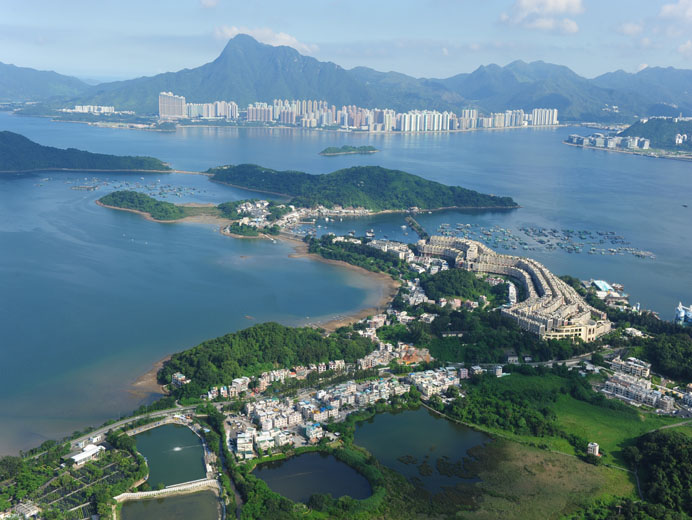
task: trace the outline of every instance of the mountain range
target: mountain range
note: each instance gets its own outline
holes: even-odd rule
[[[86,92],[90,86],[86,83],[76,78],[59,74],[51,71],[40,71],[30,68],[20,67],[0,62],[0,102],[42,101],[54,97],[78,96]]]
[[[50,100],[53,105],[88,104],[113,105],[119,110],[133,110],[141,114],[157,114],[159,91],[169,91],[185,96],[188,102],[235,101],[242,107],[256,101],[270,102],[274,99],[323,99],[338,106],[354,104],[365,107],[393,108],[398,111],[414,109],[460,110],[464,108],[477,108],[483,113],[519,108],[530,110],[537,107],[558,108],[561,120],[604,121],[630,121],[637,116],[692,114],[692,70],[652,67],[633,74],[621,70],[589,79],[580,76],[567,67],[538,61],[530,63],[515,61],[505,66],[489,65],[444,79],[418,78],[395,72],[381,72],[365,67],[358,67],[348,70],[330,62],[322,62],[302,54],[290,47],[265,45],[246,35],[239,35],[230,40],[216,60],[199,67],[145,77],[90,86],[76,79],[49,72],[32,71],[43,76],[38,79],[25,71],[33,70],[1,65],[0,100]]]

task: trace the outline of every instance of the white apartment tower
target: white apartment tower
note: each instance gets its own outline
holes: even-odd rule
[[[159,95],[159,118],[164,119],[172,119],[185,118],[187,115],[187,110],[185,97],[176,95],[171,92],[161,92]]]

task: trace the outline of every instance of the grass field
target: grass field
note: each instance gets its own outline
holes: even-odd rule
[[[582,508],[599,499],[608,499],[615,496],[636,497],[635,485],[631,474],[611,468],[590,465],[574,457],[549,452],[509,441],[496,440],[479,453],[476,464],[480,481],[470,487],[476,498],[473,511],[457,512],[456,517],[470,520],[511,519],[521,520],[546,519],[556,519]]]
[[[631,413],[599,407],[573,398],[567,395],[561,395],[553,408],[558,417],[558,422],[565,431],[572,432],[600,445],[603,452],[603,462],[624,466],[625,462],[622,458],[621,453],[623,448],[635,442],[637,437],[649,431],[673,424],[684,422],[674,417],[659,416],[633,409]]]

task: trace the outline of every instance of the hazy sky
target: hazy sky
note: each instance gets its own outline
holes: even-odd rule
[[[291,45],[305,54],[349,68],[360,64],[384,71],[394,70],[417,76],[446,77],[490,63],[505,64],[516,59],[541,60],[567,65],[578,73],[589,77],[620,68],[633,72],[648,65],[692,68],[692,0],[241,0],[0,0],[0,61],[89,78],[118,79],[194,67],[213,60],[231,36],[243,31],[266,43]]]

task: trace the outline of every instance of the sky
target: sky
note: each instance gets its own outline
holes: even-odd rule
[[[692,67],[692,0],[280,0],[0,0],[0,61],[100,81],[129,78],[195,67],[215,59],[230,37],[243,32],[271,45],[287,45],[322,61],[332,61],[344,67],[367,66],[379,70],[400,72],[419,77],[447,77],[492,63],[503,65],[515,60],[541,60],[568,66],[582,76],[591,77],[620,68],[632,73],[648,66]]]

